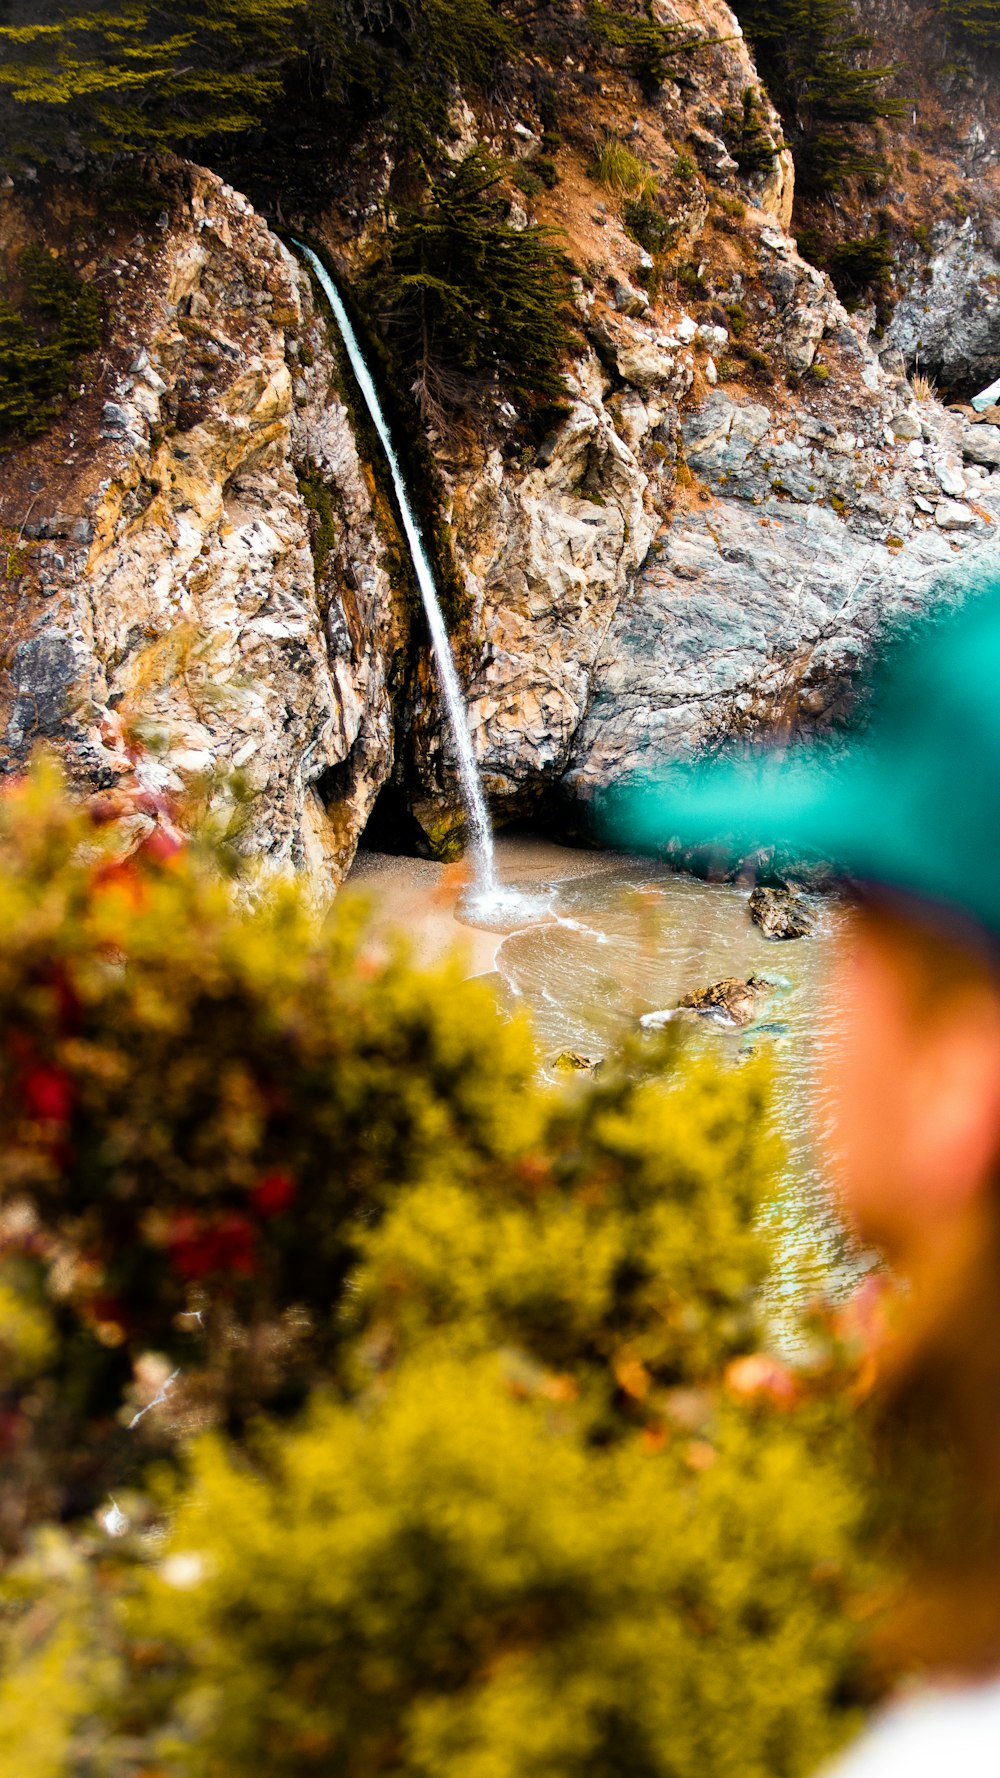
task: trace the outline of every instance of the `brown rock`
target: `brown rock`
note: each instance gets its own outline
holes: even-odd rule
[[[789,888],[757,887],[751,893],[748,904],[750,916],[766,938],[773,940],[790,940],[809,935],[813,929],[813,918],[805,902]]]
[[[750,1024],[756,1015],[758,1007],[769,995],[776,984],[766,978],[753,975],[745,979],[725,978],[705,988],[693,990],[679,999],[678,1006],[711,1016],[721,1016],[733,1024],[740,1027]]]

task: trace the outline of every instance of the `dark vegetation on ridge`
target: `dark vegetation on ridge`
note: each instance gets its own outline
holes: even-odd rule
[[[874,140],[873,125],[903,114],[907,101],[895,90],[898,71],[891,65],[872,65],[873,36],[858,29],[852,0],[743,0],[738,9],[759,69],[782,118],[796,170],[796,210],[830,198],[852,182],[876,196],[884,186],[885,158]],[[801,254],[828,272],[847,307],[857,306],[873,288],[878,292],[886,281],[892,261],[890,242],[883,227],[826,245],[823,233],[808,223],[796,229]]]
[[[80,359],[101,344],[103,304],[95,287],[80,281],[69,266],[35,244],[21,251],[19,269],[22,294],[18,307],[6,300],[0,301],[0,433],[13,432],[29,437],[43,431],[60,408],[63,398],[73,394]]]
[[[511,399],[558,406],[566,391],[559,365],[576,338],[564,312],[569,298],[569,272],[556,235],[546,228],[513,229],[508,219],[509,204],[500,188],[504,166],[477,148],[439,177],[429,175],[424,201],[397,209],[382,262],[370,282],[400,356],[414,374],[413,389],[424,418],[441,430],[454,410],[480,402],[497,383]]]
[[[882,162],[857,138],[857,127],[903,113],[906,101],[886,91],[895,69],[865,65],[874,40],[856,27],[851,0],[744,0],[738,10],[762,75],[781,114],[794,156],[798,178],[809,191],[834,191],[852,176],[879,176]]]
[[[302,0],[214,0],[208,9],[197,0],[127,0],[119,6],[81,2],[69,8],[58,0],[3,0],[0,18],[0,158],[8,167],[92,151],[113,154],[172,148],[247,130],[277,95],[294,16]]]
[[[55,0],[5,0],[0,7],[0,159],[16,173],[27,164],[64,168],[96,154],[128,176],[129,158],[168,147],[204,160],[231,179],[278,221],[308,221],[355,182],[361,201],[373,146],[381,136],[392,162],[378,262],[367,269],[371,306],[426,419],[444,433],[491,390],[517,407],[533,429],[550,425],[564,392],[559,365],[575,339],[559,240],[543,230],[519,231],[509,224],[511,180],[527,192],[559,178],[553,156],[572,121],[572,91],[598,92],[602,77],[617,71],[648,101],[712,41],[711,33],[662,21],[640,0],[343,0],[224,0],[206,16],[188,0],[132,0],[123,8],[83,2],[69,13]],[[875,177],[876,160],[857,132],[900,109],[886,89],[892,69],[868,67],[870,39],[857,29],[849,0],[748,0],[740,14],[785,124],[803,188],[827,193],[852,178]],[[473,157],[457,170],[441,149],[454,133],[455,95],[508,104],[523,91],[542,122],[542,147],[533,160],[508,166]],[[749,87],[723,129],[744,178],[768,171],[776,152],[756,91]],[[848,298],[881,279],[880,240],[864,238],[824,261]],[[628,227],[655,256],[670,252],[673,225],[662,204],[636,193],[628,199]]]
[[[1000,50],[1000,0],[941,0],[942,13],[954,32],[957,39],[990,51]]]

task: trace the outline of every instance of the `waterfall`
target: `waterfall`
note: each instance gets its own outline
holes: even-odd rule
[[[353,373],[385,453],[430,632],[434,656],[454,738],[463,797],[470,824],[478,896],[494,896],[497,890],[493,835],[467,719],[466,708],[433,575],[419,525],[409,502],[406,486],[374,383],[337,286],[314,251],[301,242],[294,242],[310,264],[328,300]]]

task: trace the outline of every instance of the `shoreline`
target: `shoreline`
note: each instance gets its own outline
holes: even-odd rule
[[[370,907],[369,938],[376,948],[388,946],[393,936],[401,933],[409,940],[415,961],[428,966],[455,952],[466,957],[468,977],[495,973],[498,950],[510,932],[476,927],[463,920],[456,909],[470,881],[465,861],[449,864],[407,856],[359,850],[340,891],[366,896]],[[498,879],[502,885],[534,886],[602,874],[619,862],[616,854],[561,845],[535,836],[511,836],[500,833],[495,840]]]

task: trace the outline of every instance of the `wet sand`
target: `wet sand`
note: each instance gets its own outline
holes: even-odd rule
[[[494,972],[497,952],[506,934],[473,928],[456,916],[457,905],[470,880],[466,865],[443,865],[432,861],[365,851],[358,853],[347,880],[347,889],[363,893],[371,906],[371,936],[376,944],[385,944],[393,934],[405,933],[418,963],[431,964],[456,950],[465,958],[469,976]],[[547,884],[606,874],[619,862],[602,852],[559,845],[541,838],[499,835],[495,841],[498,876],[503,884]]]

